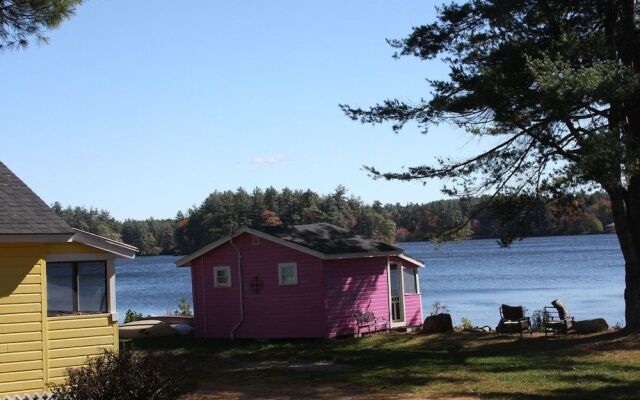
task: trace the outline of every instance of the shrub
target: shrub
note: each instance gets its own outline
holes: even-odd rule
[[[540,332],[544,331],[544,322],[545,318],[548,318],[549,316],[547,311],[543,309],[537,309],[539,310],[534,310],[531,317],[531,330],[534,331]]]
[[[167,354],[149,355],[124,349],[118,353],[108,351],[97,357],[89,358],[86,366],[70,369],[66,386],[58,386],[53,389],[53,398],[59,400],[174,400],[186,391],[186,374],[179,362]]]
[[[143,316],[142,314],[137,312],[130,309],[129,308],[126,312],[125,316],[124,323],[127,323],[142,320]]]
[[[180,297],[179,301],[178,310],[176,313],[177,316],[189,317],[193,316],[193,314],[191,306],[186,297],[184,295]]]
[[[473,329],[473,325],[471,320],[468,318],[465,317],[461,318],[461,326],[463,330],[468,331],[472,330]]]

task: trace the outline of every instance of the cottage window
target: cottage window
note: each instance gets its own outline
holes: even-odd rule
[[[279,285],[298,285],[297,263],[280,263],[278,265]]]
[[[98,313],[106,313],[108,309],[106,261],[88,261],[86,262],[53,262],[47,263],[47,290],[48,312],[49,316],[81,313],[85,314]]]
[[[214,267],[214,288],[226,288],[231,287],[231,270],[229,266],[221,266],[217,267]]]
[[[417,268],[409,267],[410,268],[405,267],[403,268],[404,294],[418,294],[418,275]]]

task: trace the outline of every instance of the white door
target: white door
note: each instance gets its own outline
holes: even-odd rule
[[[391,326],[404,326],[404,308],[403,299],[402,268],[399,264],[390,264],[389,267],[390,303],[391,309]]]

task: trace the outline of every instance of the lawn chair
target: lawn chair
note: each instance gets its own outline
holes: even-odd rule
[[[500,314],[501,318],[496,330],[503,336],[507,333],[519,333],[522,338],[525,332],[532,334],[530,318],[525,316],[525,309],[521,306],[511,306],[503,304],[500,308]]]
[[[372,328],[374,333],[378,331],[380,327],[381,328],[388,332],[388,327],[386,319],[383,317],[376,317],[374,313],[370,311],[356,311],[354,315],[357,325],[357,336],[360,337],[364,329],[366,329],[367,333],[371,333]]]
[[[545,336],[549,333],[558,333],[567,334],[575,332],[574,325],[574,318],[560,300],[556,299],[550,303],[554,306],[544,308],[543,325]]]

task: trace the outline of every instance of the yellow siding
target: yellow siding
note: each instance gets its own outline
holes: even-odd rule
[[[42,312],[43,305],[42,286],[42,269],[44,262],[41,255],[43,246],[26,246],[15,248],[0,247],[0,395],[42,390],[44,383],[43,377],[44,365],[42,335],[44,322]]]
[[[47,254],[53,254],[86,253],[104,253],[103,251],[83,244],[77,243],[59,243],[55,244],[47,244]]]
[[[49,318],[48,325],[48,352],[49,382],[56,384],[63,383],[67,369],[83,364],[89,356],[97,355],[106,350],[111,350],[117,347],[117,341],[114,348],[114,338],[117,334],[117,324],[113,324],[109,315],[101,315],[97,316],[84,316],[76,318],[65,317]]]
[[[83,364],[89,356],[100,354],[104,350],[117,349],[118,343],[117,324],[112,321],[109,314],[86,316],[47,317],[46,261],[46,254],[83,253],[96,253],[102,251],[80,244],[0,244],[0,397],[19,393],[40,392],[46,390],[49,384],[64,384],[67,369]]]

